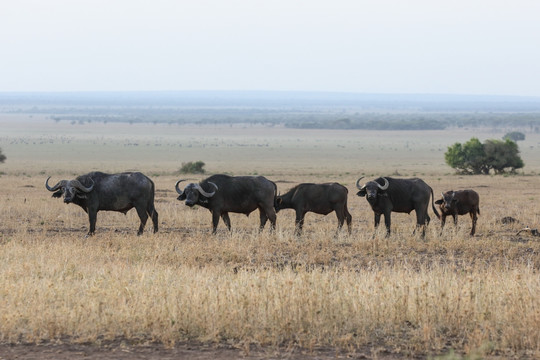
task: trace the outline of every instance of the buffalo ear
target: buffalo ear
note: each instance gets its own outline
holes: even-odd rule
[[[357,196],[364,197],[366,196],[366,191],[367,190],[363,189],[357,192]]]
[[[442,199],[438,199],[440,200],[435,201],[435,205],[436,204],[440,205],[443,204],[444,200]]]
[[[62,196],[63,192],[62,190],[60,190],[56,191],[56,192],[52,194],[52,197],[56,198],[60,198]]]
[[[177,200],[178,200],[182,201],[186,199],[186,196],[184,192],[178,196]]]

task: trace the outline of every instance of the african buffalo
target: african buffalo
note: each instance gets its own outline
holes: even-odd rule
[[[321,184],[303,183],[294,187],[284,194],[277,197],[275,207],[276,213],[283,209],[294,209],[296,212],[296,218],[295,222],[296,226],[295,231],[297,235],[301,234],[303,226],[305,214],[308,212],[313,212],[319,214],[326,215],[335,210],[338,221],[338,230],[342,228],[345,220],[347,220],[349,234],[351,231],[351,224],[352,218],[347,208],[347,198],[348,192],[347,188],[337,183],[327,183]]]
[[[473,190],[463,190],[455,191],[451,190],[446,192],[442,193],[442,198],[434,202],[440,206],[441,214],[440,218],[441,220],[441,228],[445,226],[446,217],[450,215],[453,217],[455,226],[457,225],[458,215],[463,215],[469,213],[472,220],[472,228],[470,233],[471,237],[475,234],[477,219],[480,213],[479,206],[479,194]]]
[[[201,181],[200,183],[191,183],[185,186],[184,190],[180,190],[178,186],[183,180],[178,180],[174,186],[179,195],[177,199],[181,201],[185,200],[185,204],[191,207],[195,205],[199,205],[208,209],[212,214],[213,233],[215,234],[219,221],[220,215],[229,230],[231,230],[231,224],[228,212],[241,213],[248,215],[256,209],[259,209],[260,215],[260,230],[262,230],[269,218],[271,225],[271,230],[275,229],[276,217],[276,213],[274,207],[274,203],[277,191],[276,184],[262,176],[231,176],[218,174]]]
[[[140,220],[140,225],[137,235],[142,235],[148,217],[152,218],[154,233],[158,231],[158,214],[154,206],[155,187],[153,182],[146,176],[139,172],[128,172],[117,174],[108,174],[101,172],[91,172],[86,175],[82,175],[73,180],[61,180],[51,188],[48,183],[50,176],[46,180],[45,186],[49,191],[54,192],[53,197],[60,197],[64,194],[64,202],[77,204],[88,214],[90,225],[88,235],[94,235],[97,216],[97,212],[101,210],[121,212],[125,214],[131,209],[135,207]]]
[[[403,179],[397,179],[389,177],[381,177],[360,186],[359,183],[362,177],[357,180],[356,185],[359,190],[358,196],[365,196],[374,213],[375,221],[375,227],[378,227],[380,220],[380,216],[384,214],[387,233],[387,237],[390,233],[391,229],[391,212],[409,213],[414,210],[416,211],[417,224],[416,228],[422,227],[422,236],[425,236],[425,226],[429,223],[430,219],[428,212],[430,197],[432,198],[432,208],[437,217],[440,217],[433,203],[433,193],[432,188],[419,178]]]

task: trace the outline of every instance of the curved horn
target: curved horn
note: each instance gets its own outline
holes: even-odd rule
[[[94,187],[94,182],[90,177],[90,181],[92,181],[92,185],[89,187],[85,187],[82,183],[77,180],[72,180],[71,183],[73,186],[74,187],[86,193],[88,193],[92,191]]]
[[[183,193],[183,189],[182,191],[180,190],[179,190],[178,186],[180,182],[185,181],[185,179],[180,179],[182,180],[178,180],[175,185],[175,190],[176,190],[178,194],[182,194]]]
[[[380,190],[384,190],[383,191],[388,189],[389,185],[389,181],[384,177],[381,178],[385,181],[385,184],[381,186],[381,185],[377,183],[378,186]]]
[[[57,190],[62,187],[64,187],[67,182],[67,180],[62,180],[57,183],[57,184],[52,187],[51,188],[48,184],[48,180],[50,179],[50,176],[49,176],[46,181],[45,185],[47,189],[48,190],[52,192],[56,191]]]
[[[203,196],[207,197],[211,197],[215,195],[216,191],[210,193],[205,191],[204,190],[200,185],[197,185],[196,188]],[[215,183],[211,182],[208,181],[208,184],[210,184],[214,186],[216,190],[218,190],[218,186]]]
[[[360,190],[364,187],[360,187],[359,183],[362,178],[363,180],[364,176],[360,177],[356,182],[356,187]]]

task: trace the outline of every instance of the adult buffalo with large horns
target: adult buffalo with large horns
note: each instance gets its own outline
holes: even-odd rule
[[[94,235],[97,216],[99,210],[121,212],[125,214],[131,209],[135,207],[140,220],[140,225],[137,235],[142,235],[148,217],[151,217],[154,228],[154,233],[158,231],[158,214],[154,206],[155,187],[153,181],[139,172],[128,172],[117,174],[108,174],[100,172],[91,172],[86,175],[82,175],[73,180],[62,180],[52,187],[48,183],[50,176],[46,180],[45,186],[49,191],[54,192],[53,197],[59,197],[64,196],[64,202],[79,205],[88,215],[90,225],[88,235]]]
[[[236,213],[240,213],[248,215],[255,210],[259,208],[260,216],[260,230],[262,230],[269,218],[271,225],[271,230],[275,229],[276,217],[276,213],[274,207],[277,189],[276,184],[262,176],[231,176],[218,174],[201,181],[200,183],[189,183],[182,191],[179,187],[179,183],[186,180],[178,180],[175,185],[175,189],[179,195],[177,199],[184,202],[188,206],[199,205],[208,209],[212,214],[213,233],[215,234],[219,221],[220,216],[229,230],[231,229],[231,225],[229,216],[229,212]]]
[[[364,177],[360,177],[356,182],[356,186],[359,190],[357,195],[366,198],[371,207],[374,212],[375,228],[379,226],[381,214],[384,216],[388,236],[391,231],[391,212],[409,213],[414,210],[416,211],[417,224],[416,228],[422,227],[422,236],[425,236],[425,225],[429,224],[430,218],[428,214],[428,209],[431,195],[432,208],[437,217],[440,217],[433,203],[433,192],[432,188],[419,178],[403,179],[396,179],[389,177],[380,177],[361,186],[359,181]]]

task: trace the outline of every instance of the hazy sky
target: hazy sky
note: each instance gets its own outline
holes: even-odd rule
[[[146,0],[7,0],[0,6],[0,91],[183,90],[281,90],[336,91],[370,93],[424,93],[521,95],[540,96],[540,1],[534,0],[271,0]]]

